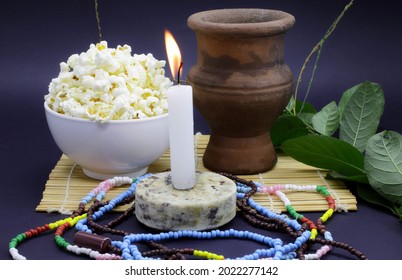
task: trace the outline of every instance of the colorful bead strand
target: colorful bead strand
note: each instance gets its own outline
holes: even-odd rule
[[[311,191],[315,191],[324,195],[329,204],[329,209],[322,215],[326,217],[325,222],[329,217],[328,213],[333,213],[333,209],[335,208],[335,202],[329,194],[325,187],[317,186],[303,186],[291,185],[287,185],[277,185],[269,187],[265,186],[259,186],[259,193],[264,193],[273,194],[279,197],[284,204],[286,209],[290,216],[299,221],[303,223],[307,224],[311,232],[311,236],[310,239],[314,240],[317,236],[317,226],[309,219],[303,215],[299,214],[294,208],[291,204],[290,200],[286,196],[281,190]],[[304,259],[320,259],[324,255],[329,252],[332,248],[328,245],[324,245],[314,253],[304,255],[303,253]],[[324,235],[325,239],[332,240],[332,235],[328,232],[320,232]]]
[[[290,216],[299,221],[308,225],[312,233],[311,239],[315,239],[317,235],[317,226],[309,219],[303,215],[299,214],[294,208],[291,204],[290,200],[286,196],[281,190],[311,191],[315,191],[322,194],[328,202],[329,209],[320,217],[322,223],[326,222],[332,215],[336,206],[335,201],[324,186],[312,186],[282,185],[270,186],[272,187],[262,186],[259,187],[259,193],[275,194],[284,204],[286,209]]]
[[[84,215],[73,217],[75,218],[68,217],[68,218],[51,223],[40,226],[25,232],[18,235],[10,241],[9,246],[9,251],[14,260],[24,260],[27,258],[20,254],[16,248],[21,242],[25,240],[36,236],[44,232],[52,230],[61,227],[59,226],[65,227],[69,226],[70,227],[74,225],[80,219],[86,216],[86,214],[82,214]],[[60,244],[65,244],[61,240],[57,239]]]
[[[219,260],[220,259],[232,259],[212,252],[189,248],[168,248],[159,243],[167,240],[183,238],[189,239],[246,239],[264,244],[264,248],[255,250],[249,254],[232,258],[244,260],[271,259],[283,260],[290,259],[319,259],[331,250],[332,246],[344,249],[361,259],[366,259],[365,255],[345,243],[334,241],[331,234],[323,225],[333,214],[336,206],[334,200],[325,187],[307,186],[281,185],[271,187],[261,186],[254,182],[244,180],[229,174],[222,174],[236,182],[238,188],[237,199],[237,205],[244,218],[255,227],[283,232],[294,238],[293,242],[286,243],[278,238],[273,238],[260,234],[232,229],[228,230],[194,231],[189,230],[185,231],[162,232],[158,234],[151,234],[147,233],[135,234],[112,228],[135,211],[132,206],[116,219],[103,226],[97,223],[102,217],[119,205],[130,203],[134,200],[136,187],[139,181],[153,174],[147,174],[135,180],[124,177],[118,177],[101,182],[98,186],[82,199],[77,209],[71,217],[30,230],[13,238],[10,243],[10,253],[14,259],[25,259],[16,248],[19,243],[26,239],[37,235],[45,231],[55,230],[55,243],[62,249],[75,254],[84,254],[94,259],[132,259],[136,260],[155,259],[185,259],[185,254],[198,258]],[[318,219],[316,224],[297,212],[292,206],[290,201],[286,196],[285,191],[290,189],[301,191],[316,191],[322,194],[328,202],[329,209]],[[97,233],[106,233],[123,236],[122,241],[112,240],[108,248],[113,254],[101,253],[93,249],[72,245],[62,237],[63,233],[75,225],[76,230],[90,234]],[[290,216],[275,213],[257,203],[251,196],[258,192],[274,193],[280,197]],[[102,202],[109,190],[119,184],[131,184],[128,189],[109,201]],[[323,246],[312,254],[304,254],[312,243],[318,243]],[[139,243],[148,245],[151,250],[141,252],[138,247]],[[86,205],[93,201],[87,213],[83,214]],[[318,237],[318,233],[324,236],[324,240]]]
[[[61,248],[71,252],[78,255],[85,254],[92,258],[102,260],[117,260],[122,258],[114,254],[105,253],[101,253],[92,249],[70,244],[62,238],[63,232],[69,227],[66,225],[62,225],[56,230],[55,237],[55,241],[57,245]],[[85,205],[94,199],[96,203],[96,201],[100,201],[104,199],[108,191],[114,187],[129,184],[133,185],[136,180],[129,177],[114,177],[114,178],[103,181],[86,196],[81,200],[81,204]],[[88,214],[85,214],[85,217],[76,221],[74,225],[81,221],[86,220]]]
[[[55,237],[56,244],[70,250],[69,244],[62,239],[60,234],[65,230],[67,226],[66,224],[73,226],[81,219],[85,218],[87,214],[81,215],[85,209],[85,205],[91,201],[95,196],[99,195],[102,200],[107,191],[109,191],[112,187],[133,182],[133,179],[126,177],[116,177],[102,182],[95,188],[86,196],[82,199],[76,211],[69,217],[65,219],[31,229],[23,233],[19,234],[10,241],[9,246],[9,252],[14,260],[26,260],[26,257],[20,254],[17,248],[18,244],[27,239],[34,237],[44,232],[57,229],[61,226],[63,226],[62,228]]]
[[[314,253],[304,255],[304,251],[308,248],[307,244],[303,244],[302,249],[298,251],[300,259],[318,259],[320,258],[331,250],[333,245],[334,246],[345,249],[348,248],[347,250],[361,259],[366,259],[366,256],[360,252],[343,243],[334,241],[330,232],[326,230],[323,224],[333,213],[336,206],[335,201],[330,195],[326,188],[321,186],[301,186],[286,184],[288,185],[278,185],[269,187],[267,186],[262,186],[258,183],[256,183],[258,192],[267,193],[276,193],[283,189],[287,190],[306,191],[316,191],[322,194],[328,202],[329,208],[317,222],[317,226],[316,227],[312,221],[307,225],[311,228],[313,233],[317,228],[324,237],[324,240],[316,237],[309,242],[319,243],[324,245]],[[246,182],[240,183],[238,181],[238,192],[246,193],[251,191],[253,189]],[[299,214],[291,207],[291,211],[294,217],[300,218],[304,222],[308,221]],[[291,204],[284,193],[280,192],[281,199],[285,205]]]

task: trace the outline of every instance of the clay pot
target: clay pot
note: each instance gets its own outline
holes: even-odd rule
[[[273,168],[277,161],[277,156],[272,143],[269,131],[273,123],[283,111],[291,96],[293,89],[293,75],[284,60],[284,40],[285,34],[293,25],[296,19],[291,15],[282,11],[261,9],[223,9],[199,12],[188,17],[188,26],[196,33],[198,48],[198,57],[197,64],[190,69],[187,79],[193,88],[194,105],[205,119],[211,129],[211,136],[203,157],[204,167],[216,172],[227,172],[233,174],[253,174],[267,171]]]

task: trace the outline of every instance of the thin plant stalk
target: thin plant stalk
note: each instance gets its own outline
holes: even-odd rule
[[[95,11],[97,23],[99,39],[100,43],[102,40],[102,32],[100,18],[98,7],[98,0],[95,0]]]
[[[293,114],[297,116],[296,105],[298,91],[302,78],[304,72],[308,63],[313,55],[317,52],[317,56],[315,62],[311,78],[310,79],[307,91],[301,106],[301,112],[303,108],[308,96],[311,89],[312,83],[314,78],[315,72],[318,66],[318,62],[323,46],[325,42],[336,28],[339,22],[344,15],[349,9],[352,5],[354,0],[351,0],[344,8],[343,10],[334,21],[326,32],[324,36],[313,48],[305,60],[301,68],[297,81],[294,95],[295,103],[293,109]]]
[[[318,61],[320,57],[323,46],[325,41],[322,40],[320,44],[319,45],[315,62],[311,76],[306,93],[303,100],[300,110],[299,114],[302,112],[308,96],[310,92],[314,78],[316,71],[318,67]]]

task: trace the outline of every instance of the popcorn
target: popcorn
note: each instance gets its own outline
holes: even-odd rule
[[[131,47],[127,45],[108,48],[106,40],[96,44],[91,44],[89,49],[85,52],[71,55],[66,62],[61,62],[59,75],[51,80],[48,88],[49,92],[44,98],[49,107],[56,112],[74,117],[92,120],[122,120],[139,119],[166,114],[168,110],[167,90],[173,83],[165,75],[165,61],[155,59],[152,54],[137,54],[131,55]]]

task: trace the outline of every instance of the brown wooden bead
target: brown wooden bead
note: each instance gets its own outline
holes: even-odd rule
[[[110,245],[111,245],[111,241],[110,238],[81,231],[77,231],[74,237],[74,244],[78,246],[83,247],[89,248],[97,251],[101,253],[103,253],[107,252]]]

